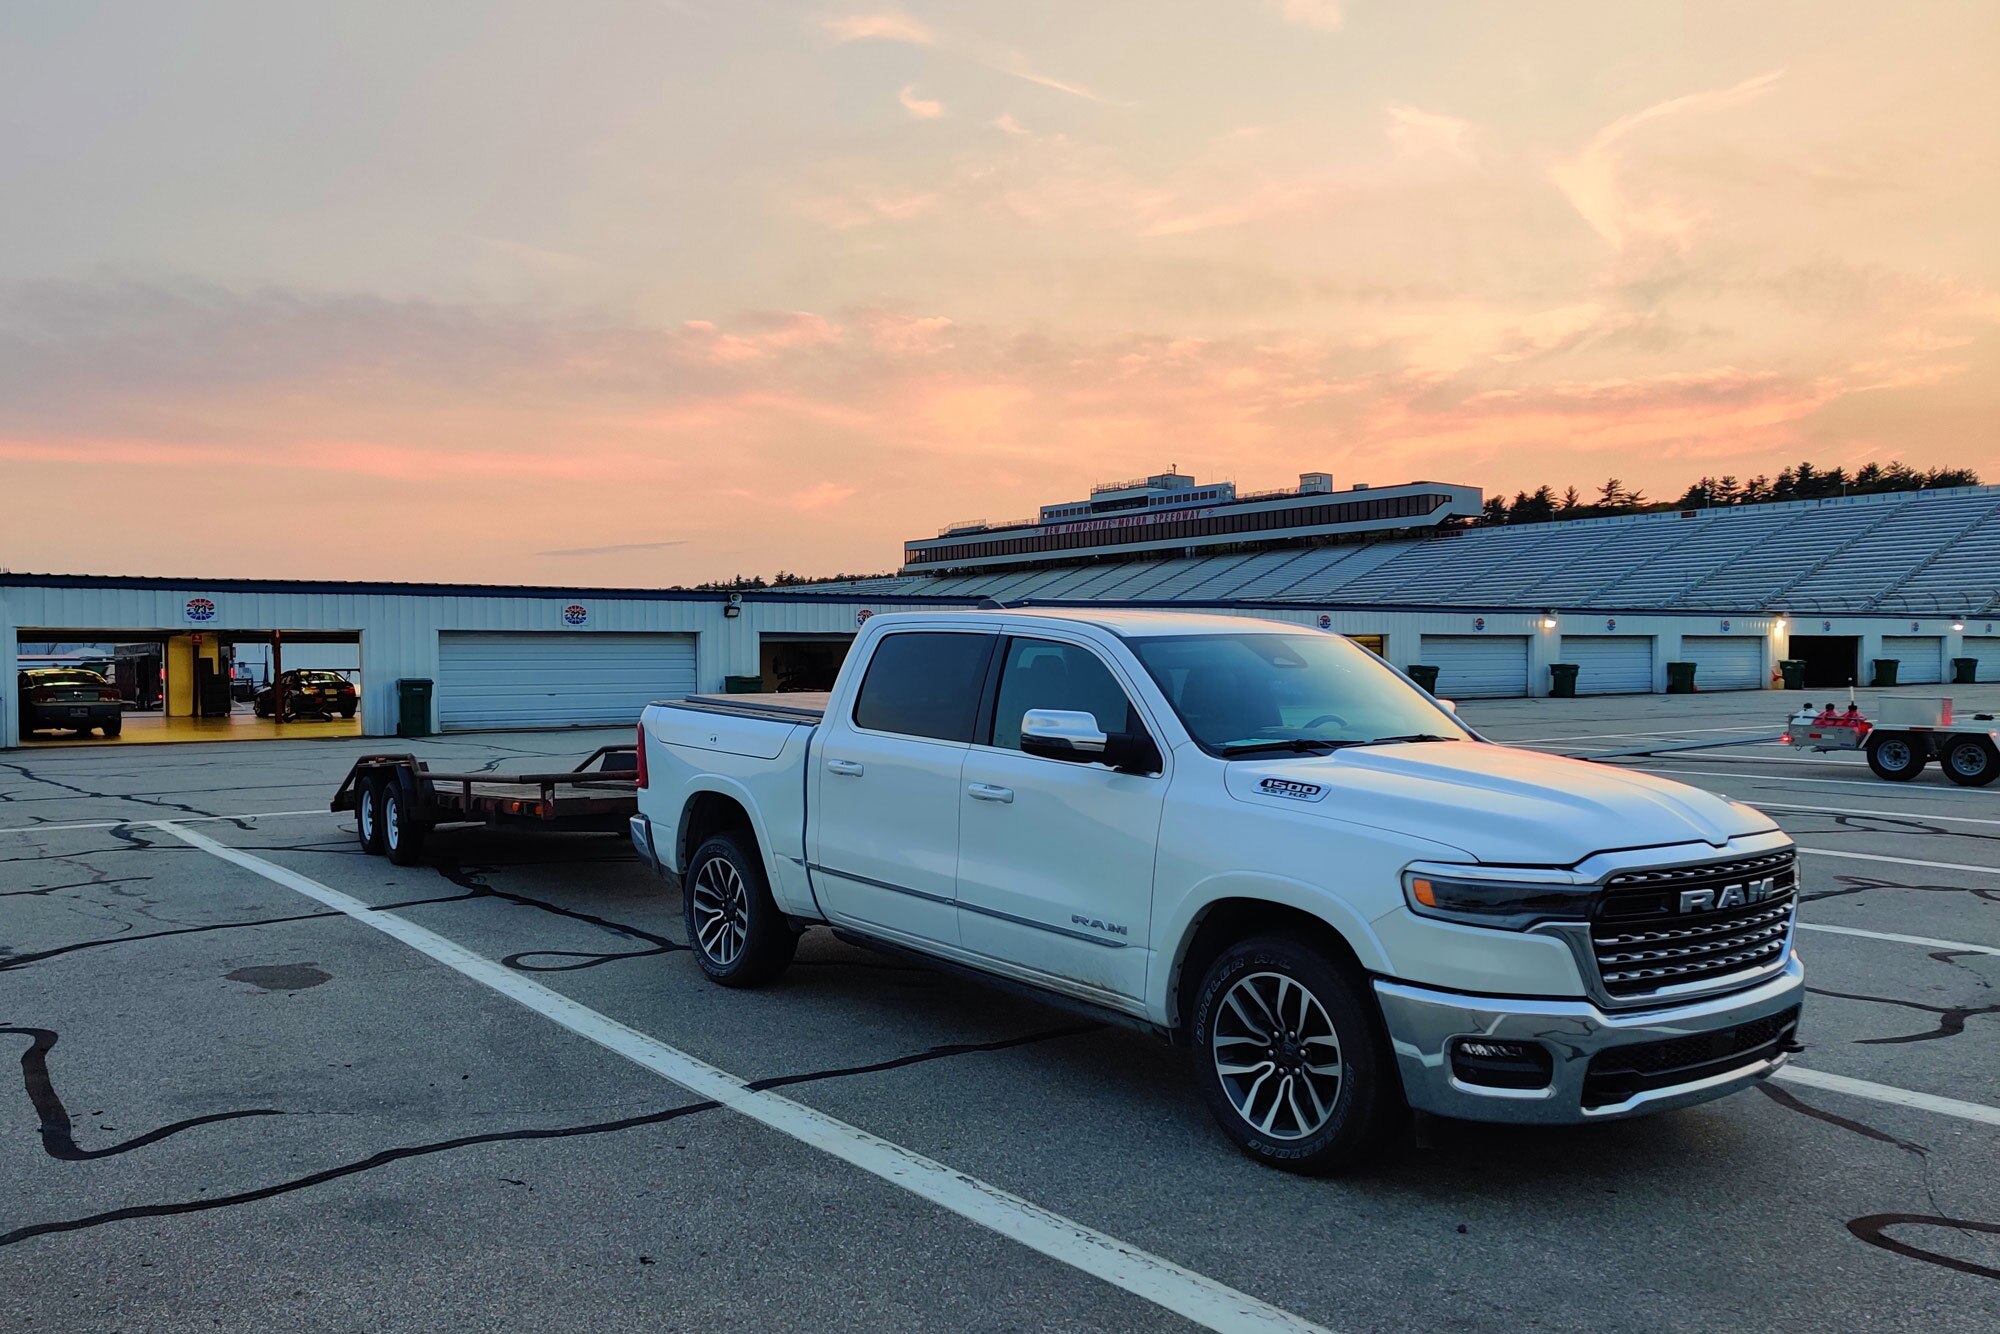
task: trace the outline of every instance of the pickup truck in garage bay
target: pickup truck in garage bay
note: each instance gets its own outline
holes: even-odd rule
[[[1412,1108],[1454,1118],[1570,1124],[1636,1115],[1714,1099],[1768,1076],[1794,1051],[1804,976],[1792,945],[1798,886],[1792,842],[1763,813],[1725,798],[1644,774],[1487,742],[1377,656],[1332,633],[1250,618],[1108,610],[1007,610],[889,614],[869,619],[828,695],[696,697],[647,707],[640,724],[640,786],[631,837],[645,860],[682,884],[687,931],[702,971],[725,987],[773,980],[811,927],[1146,1028],[1191,1050],[1196,1080],[1222,1130],[1252,1158],[1289,1170],[1329,1172],[1370,1152]]]

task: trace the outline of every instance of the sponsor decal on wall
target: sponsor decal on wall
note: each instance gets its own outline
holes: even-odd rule
[[[589,620],[589,611],[586,605],[578,603],[573,603],[564,607],[562,611],[562,617],[565,624],[572,627],[583,627],[587,625]]]
[[[867,620],[874,614],[872,610],[863,609],[856,612],[856,622],[857,626],[864,625]]]
[[[1476,617],[1473,623],[1473,628],[1477,631],[1483,632],[1487,626],[1486,618],[1482,617]]]
[[[184,616],[187,623],[197,625],[204,625],[214,623],[218,615],[218,607],[215,601],[207,597],[196,596],[187,600],[184,605]]]
[[[1330,615],[1326,614],[1320,614],[1317,619],[1318,627],[1324,630],[1330,630],[1332,622]]]

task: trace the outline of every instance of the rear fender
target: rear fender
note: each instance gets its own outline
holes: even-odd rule
[[[659,849],[670,870],[679,878],[694,850],[687,846],[687,834],[698,799],[705,795],[718,795],[734,801],[746,814],[774,899],[782,910],[800,915],[817,916],[802,864],[781,854],[758,800],[742,782],[724,775],[702,774],[692,782],[683,795],[675,836],[669,848]]]

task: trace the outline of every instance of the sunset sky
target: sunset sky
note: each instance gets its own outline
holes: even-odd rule
[[[93,4],[77,0],[0,9],[0,566],[33,571],[655,585],[750,572],[891,570],[904,540],[967,517],[1014,518],[1106,479],[1178,467],[1264,489],[1323,468],[1340,483],[1437,479],[1505,490],[1621,479],[1658,494],[1706,473],[1767,474],[1790,462],[2000,466],[2000,4],[1969,3],[1406,3],[1401,0],[1041,0],[850,7],[765,0]]]

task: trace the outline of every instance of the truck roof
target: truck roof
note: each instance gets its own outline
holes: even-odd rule
[[[1269,619],[1209,613],[1090,607],[1024,607],[983,611],[953,611],[956,616],[996,617],[1004,621],[1039,620],[1091,625],[1124,637],[1228,633],[1298,633],[1309,628],[1301,624]],[[891,622],[908,623],[938,616],[936,612],[888,613]]]

